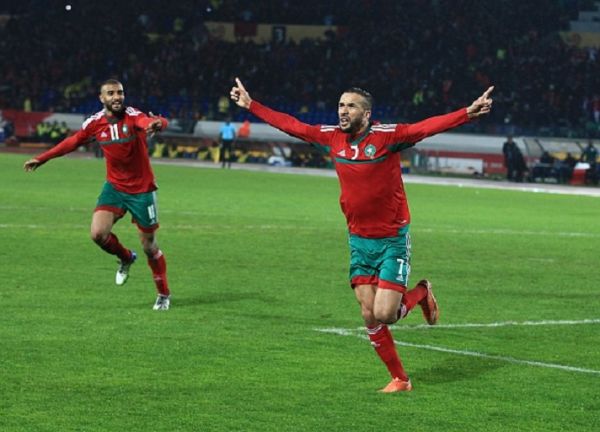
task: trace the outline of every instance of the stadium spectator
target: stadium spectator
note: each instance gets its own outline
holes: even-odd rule
[[[2,114],[2,111],[0,111],[0,143],[2,143],[6,140],[12,137],[14,133],[14,126],[12,122],[8,120],[5,119]]]
[[[156,133],[153,138],[153,148],[150,153],[151,157],[157,158],[161,158],[167,156],[167,145],[164,138],[161,133]]]
[[[26,112],[31,112],[32,110],[32,105],[31,98],[26,96],[23,102],[23,111]]]
[[[7,120],[3,120],[2,124],[3,124],[4,135],[4,139],[7,140],[13,137],[15,132],[15,128],[13,122]]]
[[[597,161],[598,156],[598,152],[595,146],[594,145],[592,140],[588,140],[588,142],[582,153],[581,158],[581,162],[583,162],[591,164],[595,164]]]
[[[592,99],[592,107],[593,119],[595,123],[600,123],[600,96],[596,94]]]
[[[597,184],[598,180],[597,165],[598,151],[591,140],[589,140],[587,145],[584,149],[581,156],[581,162],[588,163],[589,167],[586,172],[586,183],[591,184]]]
[[[50,128],[50,142],[54,145],[58,144],[62,139],[62,135],[60,127],[57,121],[55,121],[51,123]]]
[[[410,216],[402,180],[399,152],[427,137],[458,126],[490,112],[492,103],[490,96],[493,87],[489,88],[469,106],[444,115],[433,117],[414,124],[372,124],[373,98],[367,91],[354,87],[341,94],[338,105],[338,126],[314,126],[304,123],[289,115],[273,110],[252,99],[238,78],[230,93],[231,99],[240,107],[246,109],[269,124],[292,136],[304,140],[332,158],[339,179],[341,190],[340,204],[348,222],[351,254],[350,282],[360,306],[369,337],[376,352],[391,373],[392,381],[380,391],[387,393],[412,390],[412,385],[399,358],[388,326],[404,317],[419,303],[426,320],[431,326],[437,323],[439,312],[429,280],[423,279],[411,290],[407,291],[410,268],[410,237],[409,232]]]
[[[514,165],[513,164],[514,172],[514,178],[513,176],[514,181],[519,183],[523,182],[525,178],[525,174],[528,170],[527,164],[523,154],[519,147],[515,144],[513,149]]]
[[[49,123],[45,122],[41,122],[36,125],[35,132],[35,137],[37,141],[42,142],[46,142],[50,140],[50,130],[51,128]]]
[[[577,162],[577,161],[569,151],[564,160],[560,160],[557,168],[558,174],[558,182],[562,184],[568,184],[572,177],[573,171]]]
[[[527,170],[527,166],[521,150],[514,141],[511,136],[509,136],[503,147],[503,152],[505,160],[505,165],[507,169],[507,179],[510,181],[519,182],[523,182],[525,173]]]
[[[51,149],[25,162],[24,169],[28,172],[33,171],[51,159],[62,156],[73,151],[93,138],[103,147],[107,168],[107,178],[97,202],[91,225],[91,238],[104,251],[119,258],[120,262],[115,279],[116,285],[123,285],[128,279],[131,265],[137,260],[136,252],[124,247],[112,230],[115,223],[129,211],[138,227],[141,241],[158,293],[153,310],[168,310],[170,305],[170,293],[167,280],[165,258],[157,243],[155,232],[159,226],[156,203],[156,185],[149,159],[146,141],[147,135],[165,129],[168,121],[161,117],[150,117],[134,108],[124,106],[124,92],[122,84],[118,81],[111,79],[104,82],[100,87],[100,99],[104,109],[87,119],[80,130]]]
[[[236,132],[235,128],[228,119],[221,127],[219,132],[220,152],[220,159],[222,163],[222,168],[226,167],[231,168],[231,163],[233,155],[233,143],[236,137]]]
[[[62,121],[58,126],[59,136],[59,141],[64,139],[68,136],[70,131],[66,123],[67,122]]]
[[[555,168],[555,159],[548,151],[544,151],[541,156],[538,163],[533,166],[531,176],[533,180],[540,178],[542,182],[545,182],[546,178],[558,178],[558,173]]]
[[[25,99],[30,110],[90,113],[96,101],[96,90],[85,82],[94,82],[100,76],[120,76],[136,99],[136,107],[152,106],[184,118],[193,118],[199,104],[209,120],[222,120],[217,102],[223,93],[222,83],[243,64],[256,94],[274,101],[274,106],[295,113],[317,93],[319,101],[308,106],[309,113],[325,123],[327,118],[319,103],[334,99],[345,85],[336,66],[347,65],[349,74],[380,98],[380,111],[373,114],[381,121],[406,120],[448,111],[469,88],[493,80],[500,90],[495,97],[500,103],[485,124],[470,123],[464,131],[515,132],[542,135],[600,136],[593,100],[600,75],[600,61],[592,49],[567,45],[559,35],[582,2],[569,1],[549,2],[542,1],[470,2],[469,7],[457,8],[454,3],[429,0],[414,2],[364,2],[356,9],[354,0],[341,0],[333,5],[317,0],[286,2],[286,9],[276,0],[266,0],[250,6],[245,0],[231,0],[209,9],[199,6],[208,2],[175,2],[167,8],[157,0],[86,2],[67,13],[38,1],[13,2],[28,13],[14,14],[1,31],[0,57],[12,59],[4,64],[0,108],[23,109]],[[320,40],[314,39],[256,42],[241,37],[235,42],[224,41],[204,27],[210,21],[233,22],[241,19],[242,10],[255,23],[290,24],[322,24],[325,18],[339,27]],[[102,33],[88,32],[106,8],[119,8],[119,16],[104,24]],[[368,40],[370,67],[358,67],[359,47]],[[110,37],[123,29],[128,28],[128,37],[120,41]],[[360,22],[359,31],[345,31]],[[70,87],[78,90],[61,98]],[[158,76],[168,84],[159,87]],[[413,106],[412,96],[417,94],[417,106]],[[298,102],[284,107],[289,100]],[[177,33],[173,25],[178,18]],[[510,126],[503,121],[512,118]]]
[[[504,165],[506,169],[506,177],[508,181],[513,181],[514,169],[514,158],[513,156],[515,144],[513,140],[512,136],[508,136],[506,141],[503,144],[502,152],[504,159]]]
[[[219,98],[218,103],[218,112],[221,119],[224,119],[230,116],[230,102],[226,95],[224,95]]]
[[[249,138],[250,136],[250,127],[251,129],[250,121],[246,119],[242,123],[242,124],[239,128],[237,134],[239,138]]]
[[[522,182],[524,178],[524,174],[527,167],[522,153],[520,149],[510,135],[503,146],[503,152],[505,161],[505,165],[507,169],[507,178],[509,181]]]
[[[302,154],[292,149],[290,157],[290,161],[293,167],[300,167],[304,166],[305,162],[303,157]]]

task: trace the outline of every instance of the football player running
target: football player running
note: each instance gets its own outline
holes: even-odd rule
[[[373,99],[369,92],[357,87],[350,88],[341,94],[338,104],[339,123],[335,125],[308,125],[291,116],[274,110],[252,99],[240,80],[236,79],[229,96],[240,107],[246,109],[269,124],[292,136],[304,140],[332,158],[341,188],[340,204],[347,221],[349,233],[350,257],[349,279],[360,308],[369,338],[377,354],[386,366],[392,379],[381,391],[387,393],[412,390],[412,384],[397,353],[392,335],[388,326],[405,317],[415,306],[419,305],[428,324],[435,325],[439,317],[439,308],[433,293],[431,282],[425,279],[418,282],[413,289],[408,289],[411,253],[410,230],[410,215],[401,173],[400,152],[414,145],[425,138],[459,126],[489,113],[492,106],[492,86],[468,106],[448,114],[432,117],[413,124],[376,124],[372,122]]]
[[[81,129],[49,150],[25,162],[24,169],[28,172],[35,170],[51,159],[70,153],[80,146],[93,140],[101,147],[106,160],[107,176],[96,205],[91,224],[91,239],[103,250],[119,258],[119,264],[115,279],[116,285],[123,285],[128,279],[131,265],[137,260],[136,252],[123,246],[112,230],[114,224],[128,212],[137,226],[143,250],[152,273],[158,295],[153,307],[154,310],[168,310],[170,306],[170,292],[167,280],[165,256],[157,244],[155,233],[159,226],[156,198],[156,185],[148,154],[146,137],[167,127],[167,120],[158,116],[149,116],[134,108],[124,106],[125,93],[122,85],[118,80],[110,79],[101,84],[99,98],[104,108],[84,121]]]

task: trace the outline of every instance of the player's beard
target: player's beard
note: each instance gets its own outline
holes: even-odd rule
[[[342,126],[341,121],[340,121],[339,125],[342,132],[353,135],[360,131],[363,125],[362,119],[361,118],[357,118],[353,119],[348,118],[349,122],[346,126]]]
[[[109,104],[104,104],[105,110],[109,111],[112,115],[116,116],[120,116],[123,114],[125,106],[124,105],[123,101],[121,101],[117,108],[113,108],[113,101]]]

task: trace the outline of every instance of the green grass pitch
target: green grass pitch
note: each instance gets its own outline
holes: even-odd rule
[[[173,309],[163,313],[150,310],[156,293],[144,258],[135,263],[126,286],[114,286],[115,261],[89,240],[89,222],[106,170],[102,160],[67,158],[51,161],[34,173],[23,173],[24,155],[0,154],[0,341],[0,431],[198,431],[596,431],[600,429],[600,202],[598,198],[410,184],[407,188],[412,215],[412,282],[430,277],[442,310],[439,328],[424,328],[419,309],[393,329],[398,348],[415,387],[412,393],[385,395],[376,392],[388,382],[388,374],[363,336],[359,308],[347,283],[348,250],[345,223],[337,202],[339,190],[336,178],[158,165],[154,167],[160,185],[158,241],[167,258]],[[136,230],[127,217],[117,224],[115,231],[125,245],[140,251]]]

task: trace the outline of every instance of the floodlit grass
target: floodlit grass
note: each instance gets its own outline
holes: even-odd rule
[[[598,269],[600,234],[600,201],[596,198],[410,184],[407,188],[412,211],[413,282],[426,276],[432,280],[441,309],[440,328],[420,328],[423,321],[418,309],[393,330],[398,346],[415,388],[409,394],[383,395],[375,391],[388,382],[387,372],[363,337],[359,310],[347,282],[348,251],[345,224],[337,203],[338,180],[331,178],[158,165],[160,218],[159,243],[166,255],[173,297],[171,310],[165,313],[150,310],[155,296],[149,269],[142,258],[135,265],[125,287],[114,286],[115,261],[89,241],[91,214],[104,177],[104,161],[66,158],[52,161],[33,174],[24,174],[21,167],[27,156],[0,154],[0,199],[1,337],[0,431],[499,431],[597,431],[600,427],[600,292]],[[128,246],[140,251],[136,230],[126,217],[116,227],[117,236]],[[463,327],[459,325],[505,322],[514,320],[518,325],[495,327]],[[551,324],[543,321],[596,319],[592,323]],[[345,330],[345,336],[317,331],[332,328]],[[526,320],[543,325],[519,325]]]

